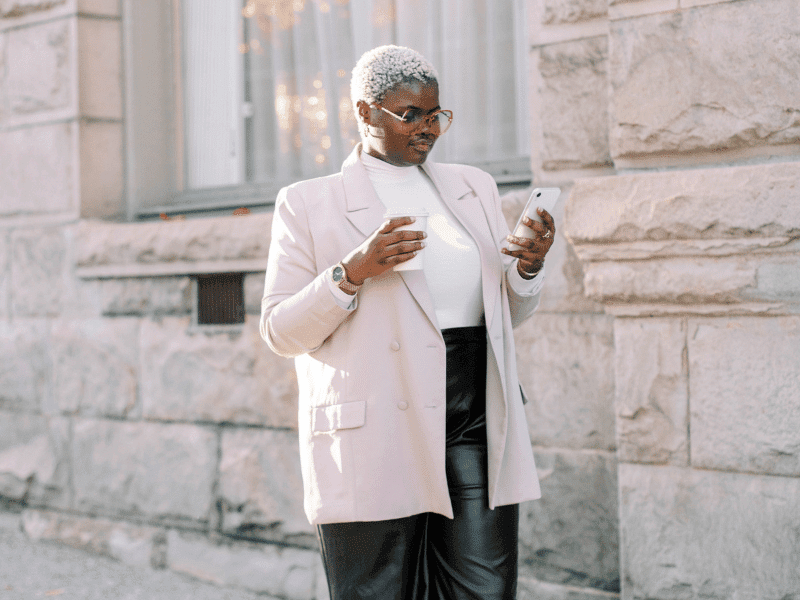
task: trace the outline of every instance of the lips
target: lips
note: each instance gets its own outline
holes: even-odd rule
[[[426,153],[430,152],[434,144],[435,140],[434,138],[426,137],[422,137],[420,138],[416,138],[411,141],[410,146],[417,151],[421,153]]]

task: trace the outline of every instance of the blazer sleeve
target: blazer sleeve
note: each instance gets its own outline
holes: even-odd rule
[[[324,342],[352,312],[337,303],[326,280],[329,275],[330,267],[318,273],[314,250],[314,240],[309,226],[305,204],[301,193],[290,187],[281,189],[277,197],[272,224],[272,231],[261,311],[260,334],[270,348],[280,356],[293,357],[314,351],[321,346]]]

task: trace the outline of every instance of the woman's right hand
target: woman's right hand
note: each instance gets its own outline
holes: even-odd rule
[[[354,250],[342,261],[348,281],[356,285],[362,285],[365,279],[379,275],[399,264],[413,258],[425,245],[421,240],[427,237],[425,232],[419,231],[393,231],[398,227],[411,224],[416,220],[412,217],[396,217],[388,220],[364,241],[359,247]]]

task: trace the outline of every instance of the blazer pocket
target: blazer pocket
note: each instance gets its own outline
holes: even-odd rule
[[[358,401],[340,404],[317,407],[312,410],[312,432],[327,432],[342,429],[356,428],[364,425],[365,421],[366,401]]]

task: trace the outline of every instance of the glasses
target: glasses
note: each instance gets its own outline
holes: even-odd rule
[[[438,136],[446,132],[452,123],[453,115],[452,111],[448,110],[437,110],[429,115],[418,109],[410,109],[405,111],[402,116],[396,114],[377,104],[376,106],[399,121],[409,129],[409,133],[415,133],[427,127],[433,133]]]

